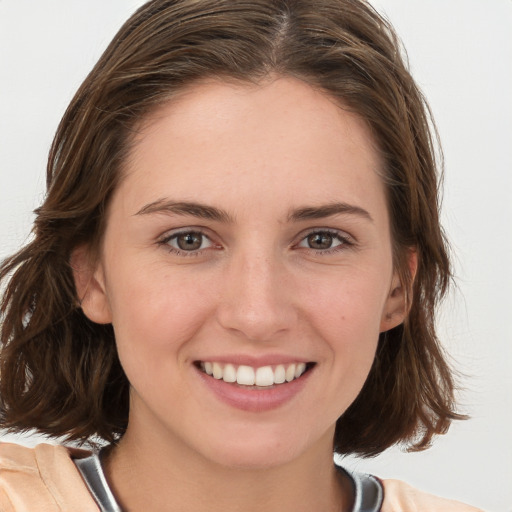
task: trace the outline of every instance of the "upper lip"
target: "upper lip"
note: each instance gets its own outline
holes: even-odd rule
[[[235,366],[245,365],[255,368],[266,366],[273,366],[283,364],[283,365],[295,363],[309,363],[314,362],[310,359],[296,356],[273,354],[260,356],[244,355],[241,354],[237,355],[216,355],[202,357],[194,362],[215,362],[223,364],[231,364]]]

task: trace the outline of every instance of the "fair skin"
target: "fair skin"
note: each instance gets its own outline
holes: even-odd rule
[[[405,314],[403,291],[392,263],[392,245],[384,187],[379,176],[380,162],[367,126],[358,117],[340,108],[332,99],[297,80],[282,77],[257,86],[210,81],[197,84],[163,106],[141,125],[123,169],[123,178],[111,201],[100,256],[96,267],[87,266],[86,248],[74,252],[75,278],[85,314],[96,323],[113,323],[120,360],[131,385],[128,431],[106,461],[106,474],[123,510],[252,511],[349,511],[352,497],[350,485],[332,466],[332,443],[336,420],[356,398],[370,370],[380,333],[401,323]],[[256,376],[258,386],[247,384]]]

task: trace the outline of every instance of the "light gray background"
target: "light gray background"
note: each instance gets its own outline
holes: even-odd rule
[[[464,376],[461,406],[473,419],[453,426],[447,435],[437,440],[433,448],[420,454],[404,454],[394,448],[374,460],[349,460],[352,466],[386,477],[400,478],[434,493],[453,497],[496,512],[512,512],[512,335],[508,322],[512,316],[512,231],[510,227],[512,219],[512,0],[374,0],[373,4],[391,18],[408,51],[413,73],[429,99],[440,130],[446,158],[446,172],[443,220],[454,249],[458,289],[445,304],[440,326],[443,342]],[[44,191],[45,160],[56,126],[72,95],[122,22],[143,2],[138,0],[0,0],[0,258],[12,252],[26,239],[33,218],[31,212],[41,201]],[[18,441],[31,446],[38,438],[13,436]]]

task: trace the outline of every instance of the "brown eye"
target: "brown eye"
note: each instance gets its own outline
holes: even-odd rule
[[[176,243],[179,249],[189,251],[197,250],[201,247],[203,239],[203,235],[200,233],[195,233],[187,233],[181,234],[176,237]]]
[[[349,236],[343,232],[325,230],[327,231],[318,230],[318,231],[311,232],[300,241],[297,246],[301,248],[311,249],[320,253],[330,254],[333,251],[341,250],[352,246],[353,244]]]
[[[177,233],[162,241],[171,248],[171,250],[177,251],[190,252],[190,253],[197,252],[212,246],[212,243],[208,237],[201,232],[191,231],[187,231],[185,232]]]
[[[323,232],[315,233],[310,234],[307,238],[307,243],[309,248],[319,250],[323,250],[331,248],[334,240],[334,236],[329,233]]]

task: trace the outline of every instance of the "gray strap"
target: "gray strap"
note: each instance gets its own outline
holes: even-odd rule
[[[96,452],[85,458],[73,460],[82,476],[91,494],[102,512],[122,512],[113,495],[109,487],[103,472],[100,459]],[[346,474],[350,479],[352,483],[354,492],[354,505],[351,512],[379,512],[381,508],[383,500],[383,489],[379,480],[371,475],[350,471],[340,466],[336,466],[338,470]]]
[[[351,512],[380,512],[384,496],[382,485],[378,479],[371,475],[367,474],[350,471],[340,466],[337,466],[338,469],[346,474],[352,481],[354,493],[354,505]]]
[[[379,481],[371,475],[361,474],[356,474],[354,478],[355,486],[355,502],[353,512],[378,512],[380,511],[383,499],[383,490]]]
[[[122,512],[114,497],[109,487],[103,472],[98,454],[94,453],[86,458],[78,458],[73,460],[94,499],[99,507],[101,512]]]

